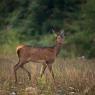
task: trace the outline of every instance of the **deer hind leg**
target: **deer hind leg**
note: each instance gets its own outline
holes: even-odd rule
[[[46,69],[47,65],[46,63],[42,63],[44,64],[42,65],[40,75],[42,79],[42,77]]]
[[[14,67],[14,71],[15,79],[15,83],[17,83],[17,70],[21,67],[20,60]]]
[[[31,75],[29,71],[22,65],[21,67],[28,75],[30,81],[31,79]]]

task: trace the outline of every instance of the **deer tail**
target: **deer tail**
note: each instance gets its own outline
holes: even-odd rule
[[[20,56],[20,52],[21,48],[25,45],[21,45],[16,48],[16,52],[19,58]]]

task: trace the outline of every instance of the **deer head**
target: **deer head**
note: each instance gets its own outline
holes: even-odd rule
[[[59,31],[61,32],[52,30],[56,38],[56,43],[59,44],[63,44],[64,36],[64,30]]]

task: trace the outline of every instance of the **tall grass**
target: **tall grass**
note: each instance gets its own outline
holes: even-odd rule
[[[32,63],[26,64],[25,67],[30,71],[32,76],[32,80],[30,81],[29,82],[28,77],[26,73],[21,69],[19,69],[17,73],[18,75],[18,84],[15,85],[14,82],[13,66],[17,63],[17,57],[11,56],[0,56],[0,95],[10,95],[10,93],[15,92],[18,94],[16,95],[29,95],[27,94],[26,93],[26,88],[32,87],[33,89],[31,89],[33,93],[33,90],[34,90],[40,95],[95,95],[95,68],[94,70],[95,64],[95,60],[79,59],[66,59],[58,58],[54,64],[53,63],[53,68],[55,76],[55,85],[50,74],[47,68],[45,74],[42,78],[42,80],[39,76],[39,75],[41,64],[37,63],[38,64]],[[30,95],[32,95],[31,93]]]

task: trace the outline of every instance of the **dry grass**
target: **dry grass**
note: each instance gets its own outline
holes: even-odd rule
[[[32,76],[32,80],[30,81],[29,82],[28,77],[26,73],[21,69],[19,69],[17,73],[18,73],[18,84],[15,84],[14,81],[13,71],[13,67],[17,62],[17,57],[13,56],[0,56],[0,95],[12,95],[12,93],[17,93],[17,95],[36,95],[36,94],[41,95],[95,95],[95,62],[94,60],[78,59],[66,59],[58,58],[55,63],[53,67],[54,72],[55,76],[55,85],[53,82],[49,72],[46,70],[45,76],[43,76],[42,80],[39,76],[39,75],[41,64],[37,63],[38,64],[26,64],[26,68],[30,71]],[[35,94],[31,94],[34,91]],[[27,92],[29,89],[29,93]],[[32,92],[31,90],[32,88]]]

